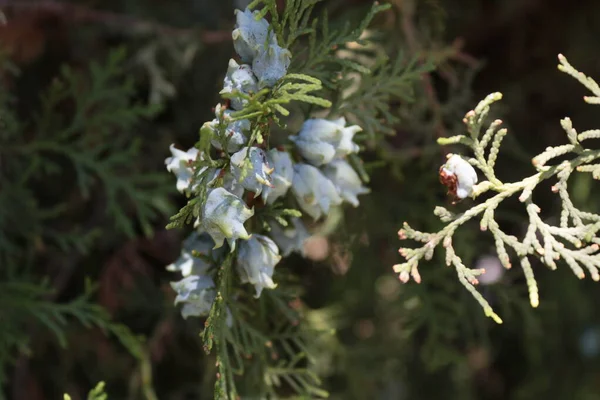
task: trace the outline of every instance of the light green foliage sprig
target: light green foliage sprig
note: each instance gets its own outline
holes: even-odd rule
[[[420,281],[418,267],[421,260],[431,260],[436,248],[441,244],[445,252],[446,264],[455,268],[460,281],[482,306],[486,315],[493,318],[497,323],[503,323],[487,301],[475,288],[477,277],[486,271],[467,267],[454,249],[452,240],[456,230],[469,221],[480,217],[480,231],[489,231],[493,236],[498,257],[505,268],[512,268],[511,259],[517,259],[523,271],[528,288],[530,303],[533,307],[539,306],[539,293],[531,262],[531,258],[536,258],[551,269],[556,269],[558,260],[564,261],[579,279],[585,278],[585,271],[596,281],[600,280],[600,238],[597,234],[600,229],[600,215],[577,209],[571,200],[568,189],[568,180],[573,172],[591,172],[595,179],[600,178],[600,164],[595,162],[600,156],[600,150],[588,148],[586,140],[600,137],[600,130],[590,130],[578,133],[569,118],[562,119],[561,124],[567,135],[569,144],[547,148],[531,160],[537,173],[517,182],[503,182],[496,176],[495,165],[503,139],[507,133],[506,129],[500,128],[502,121],[496,120],[486,125],[491,105],[502,98],[501,93],[492,93],[481,102],[463,118],[468,134],[438,139],[440,145],[459,144],[471,149],[472,157],[467,160],[473,166],[481,171],[485,179],[473,187],[470,197],[475,199],[484,194],[491,194],[488,199],[459,214],[455,214],[442,207],[437,207],[434,212],[446,226],[434,233],[419,232],[405,223],[399,233],[400,239],[411,239],[425,244],[420,248],[400,248],[400,254],[407,260],[393,267],[404,283],[412,276],[415,281]],[[519,201],[524,204],[529,224],[524,237],[520,238],[504,232],[495,217],[496,210],[504,200],[517,195]],[[540,216],[541,208],[534,202],[533,193],[540,183],[550,179],[557,179],[551,190],[558,194],[562,205],[559,225],[555,226],[543,220]],[[590,104],[600,104],[600,88],[596,82],[571,66],[563,55],[559,55],[559,70],[574,77],[594,94],[583,99]],[[573,155],[568,159],[561,161],[556,159],[566,155]]]
[[[105,383],[103,382],[99,382],[93,389],[92,388],[88,394],[87,399],[88,400],[108,400],[108,396],[105,392]],[[64,394],[64,400],[72,400],[71,396],[67,394]]]
[[[270,117],[278,121],[278,116],[287,116],[291,113],[284,105],[294,102],[301,102],[314,105],[321,107],[331,107],[331,101],[315,95],[315,94],[323,89],[321,81],[311,76],[303,74],[288,74],[272,89],[264,89],[252,96],[249,96],[242,93],[227,94],[222,97],[227,98],[240,98],[248,100],[249,104],[242,110],[232,114],[232,121],[236,120],[257,118],[261,122],[266,122]],[[255,130],[252,142],[262,143],[262,136],[258,130]]]

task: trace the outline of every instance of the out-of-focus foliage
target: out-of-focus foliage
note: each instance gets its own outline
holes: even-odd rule
[[[58,301],[60,287],[66,285],[79,260],[96,249],[103,236],[108,234],[125,239],[136,235],[136,231],[149,236],[152,232],[152,223],[160,213],[168,212],[169,206],[164,192],[165,176],[149,173],[140,166],[143,139],[131,133],[140,127],[140,121],[156,114],[152,107],[132,103],[134,91],[133,81],[125,79],[123,68],[125,53],[120,50],[110,53],[105,63],[92,63],[87,71],[76,72],[66,66],[40,95],[40,110],[28,110],[26,118],[22,122],[14,109],[19,99],[10,96],[7,85],[2,88],[2,132],[0,145],[2,194],[0,202],[0,263],[3,328],[0,332],[0,382],[7,383],[6,369],[17,360],[19,353],[29,352],[33,332],[46,332],[54,336],[61,348],[67,345],[66,329],[69,323],[77,321],[87,327],[98,327],[107,334],[114,334],[136,358],[142,359],[141,344],[126,326],[112,322],[109,314],[92,300],[93,289],[88,283],[83,293],[72,300]],[[4,61],[4,72],[11,72],[10,64]],[[4,76],[9,81],[13,78],[9,73]],[[58,269],[51,277],[45,274]]]
[[[201,319],[182,321],[173,305],[172,274],[163,269],[179,255],[179,234],[164,230],[168,214],[185,204],[179,196],[166,197],[173,185],[162,164],[170,142],[187,149],[195,143],[200,125],[211,119],[232,47],[233,7],[245,8],[245,1],[182,0],[163,2],[147,0],[0,1],[7,23],[0,30],[0,46],[5,54],[2,71],[0,149],[0,203],[2,249],[0,261],[0,355],[3,365],[2,395],[11,399],[86,398],[90,388],[105,380],[108,398],[180,399],[212,397],[216,371],[214,356],[205,356],[199,334],[205,323]],[[600,76],[597,52],[599,2],[444,0],[411,1],[390,0],[393,9],[377,15],[368,28],[377,48],[339,49],[343,79],[331,84],[346,85],[349,100],[357,83],[370,87],[380,80],[354,80],[361,72],[350,63],[366,51],[371,61],[403,52],[404,60],[431,60],[436,70],[423,75],[411,94],[395,86],[386,98],[354,99],[352,104],[392,115],[395,135],[383,135],[378,120],[367,121],[375,135],[362,138],[364,166],[372,193],[361,201],[361,207],[329,218],[337,233],[313,242],[312,262],[293,256],[287,264],[297,277],[290,285],[304,289],[292,304],[303,312],[305,325],[329,333],[310,343],[321,385],[336,399],[470,399],[598,399],[597,377],[600,370],[600,320],[597,285],[573,279],[569,270],[548,271],[533,262],[542,303],[531,311],[525,278],[516,267],[482,289],[482,295],[505,320],[500,327],[482,315],[479,306],[456,280],[456,273],[437,258],[421,270],[422,284],[401,285],[389,267],[398,261],[396,234],[400,223],[408,219],[417,230],[434,231],[440,222],[430,211],[446,200],[444,187],[438,183],[438,167],[445,161],[436,138],[464,133],[463,115],[489,93],[501,90],[505,97],[495,110],[511,133],[503,141],[504,152],[497,162],[498,175],[510,181],[522,179],[538,149],[562,144],[565,136],[558,121],[568,114],[582,131],[598,125],[597,112],[573,100],[586,94],[578,84],[556,72],[555,57],[561,51],[588,76]],[[76,97],[96,102],[78,123],[77,141],[56,141],[79,152],[66,156],[46,150],[34,153],[50,162],[35,164],[10,149],[16,145],[34,150],[39,137],[55,139],[72,124],[77,113],[73,96],[64,90],[74,84]],[[373,3],[369,0],[326,0],[315,6],[316,16],[326,11],[332,27],[357,26]],[[477,265],[482,255],[494,253],[494,240],[480,239],[477,223],[456,233],[453,243],[466,265]],[[579,174],[570,185],[573,201],[578,207],[598,214],[598,190],[590,175]],[[524,235],[527,230],[516,201],[498,214],[511,234]],[[560,216],[560,205],[549,189],[540,191],[539,203],[550,218]],[[305,71],[301,51],[308,35],[299,37],[291,72]],[[95,76],[105,76],[102,101],[89,98]],[[123,45],[128,49],[108,76],[111,49]],[[48,114],[44,105],[51,93],[65,97]],[[141,189],[132,195],[122,191],[119,182],[129,181]],[[304,107],[288,125],[297,126],[312,109]],[[85,198],[78,183],[76,164],[90,193]],[[49,131],[39,131],[42,115],[54,126]],[[332,86],[320,93],[338,105]],[[354,107],[339,110],[352,122]],[[140,147],[126,160],[116,156],[130,154],[137,140]],[[114,140],[114,152],[100,149]],[[277,344],[262,351],[269,358]],[[111,177],[98,175],[100,164]],[[61,66],[69,66],[69,75],[61,74]],[[114,194],[116,209],[107,207]],[[266,295],[264,302],[281,301]],[[92,62],[102,69],[94,75]],[[59,347],[61,336],[68,346]],[[62,89],[51,82],[61,80]]]
[[[108,397],[104,390],[105,384],[104,382],[101,382],[94,388],[88,393],[87,400],[106,400],[109,398]],[[64,395],[64,400],[72,400],[72,398],[67,394]]]

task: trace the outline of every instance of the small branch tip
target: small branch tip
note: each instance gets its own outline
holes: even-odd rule
[[[410,278],[410,276],[408,272],[406,271],[402,271],[399,276],[400,281],[404,283],[407,283]]]

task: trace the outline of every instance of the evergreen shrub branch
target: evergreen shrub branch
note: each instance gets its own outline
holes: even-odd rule
[[[441,179],[456,202],[468,197],[475,199],[487,194],[486,199],[474,205],[463,213],[455,214],[441,205],[433,211],[445,225],[440,231],[431,233],[418,231],[405,222],[399,233],[400,240],[410,239],[424,244],[420,247],[414,248],[403,247],[398,251],[407,261],[393,266],[403,283],[412,277],[417,283],[421,280],[418,268],[421,261],[431,260],[436,249],[443,248],[446,264],[455,268],[459,281],[481,305],[486,315],[494,319],[498,323],[503,323],[487,301],[476,289],[478,278],[486,270],[469,268],[455,251],[453,245],[453,236],[459,228],[471,220],[479,219],[481,231],[489,231],[493,237],[498,257],[505,268],[510,269],[514,260],[518,261],[526,279],[531,307],[539,306],[539,289],[533,272],[532,259],[536,259],[551,269],[556,269],[558,260],[565,262],[578,278],[583,279],[587,273],[596,281],[600,280],[600,238],[596,235],[600,228],[600,215],[578,209],[572,202],[568,189],[568,180],[574,172],[590,172],[595,179],[600,178],[600,171],[597,161],[600,156],[600,150],[589,148],[587,140],[600,137],[599,130],[588,130],[578,134],[569,118],[562,119],[561,124],[567,136],[568,144],[549,147],[532,159],[536,173],[517,182],[504,182],[496,175],[495,166],[502,142],[507,133],[500,120],[487,123],[491,105],[502,98],[501,93],[492,93],[465,115],[466,134],[437,139],[440,145],[461,145],[471,150],[471,156],[464,159],[457,155],[449,154],[449,160],[440,170]],[[529,222],[527,231],[522,238],[506,233],[494,216],[503,201],[516,195],[523,205]],[[547,180],[555,180],[552,191],[558,194],[562,207],[559,226],[552,225],[540,217],[541,208],[535,203],[533,193],[540,183]],[[590,104],[600,104],[600,89],[596,82],[571,66],[563,55],[559,55],[559,70],[572,76],[592,92],[593,96],[587,96],[583,99]],[[483,174],[485,179],[478,183],[475,168]],[[566,155],[570,158],[561,161]]]
[[[364,135],[372,140],[376,140],[383,135],[395,135],[393,127],[400,123],[400,118],[391,107],[393,103],[398,102],[409,104],[415,102],[414,82],[419,80],[424,73],[430,72],[433,68],[433,64],[430,59],[423,63],[419,62],[419,55],[407,61],[406,55],[400,52],[393,61],[385,58],[379,59],[371,69],[360,73],[357,87],[345,95],[339,102],[339,112],[351,120],[355,121],[364,128]]]
[[[232,35],[237,57],[230,60],[221,92],[224,101],[215,107],[215,118],[202,126],[195,146],[187,150],[170,147],[172,157],[165,159],[166,168],[177,177],[177,190],[187,197],[187,204],[173,216],[167,228],[181,228],[193,223],[195,230],[184,242],[180,258],[167,268],[181,273],[183,279],[172,283],[183,317],[206,317],[205,327],[201,335],[205,351],[213,355],[216,368],[215,399],[280,398],[290,395],[305,398],[324,398],[329,396],[318,375],[316,343],[332,331],[312,326],[300,304],[300,288],[293,273],[285,268],[284,261],[292,252],[305,256],[304,244],[311,235],[324,227],[327,218],[345,203],[359,207],[358,196],[370,192],[363,184],[369,181],[359,156],[360,146],[352,139],[361,132],[373,136],[391,129],[398,121],[387,104],[393,99],[411,100],[411,84],[418,80],[420,72],[429,67],[398,57],[395,61],[370,55],[362,59],[341,56],[339,50],[370,44],[363,34],[375,15],[390,6],[375,3],[360,22],[331,29],[326,13],[319,19],[312,15],[318,1],[291,0],[279,14],[275,0],[255,0],[244,10],[236,10],[237,23]],[[293,126],[294,119],[304,121],[301,127]]]

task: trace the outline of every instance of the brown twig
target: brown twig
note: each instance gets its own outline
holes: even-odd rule
[[[51,0],[33,0],[29,1],[23,0],[0,0],[0,8],[12,10],[14,12],[44,12],[54,14],[78,23],[89,22],[115,26],[128,31],[135,31],[143,33],[153,33],[161,35],[174,36],[185,36],[197,34],[197,29],[185,28],[178,28],[151,21],[142,20],[135,17],[112,12],[93,9],[79,5]],[[227,31],[205,31],[200,33],[201,41],[206,44],[213,44],[231,40],[231,33],[228,29]]]
[[[476,68],[480,63],[476,58],[464,52],[463,49],[465,45],[465,42],[463,38],[456,38],[453,43],[451,47],[452,51],[449,55],[449,58],[462,63],[472,68]]]

